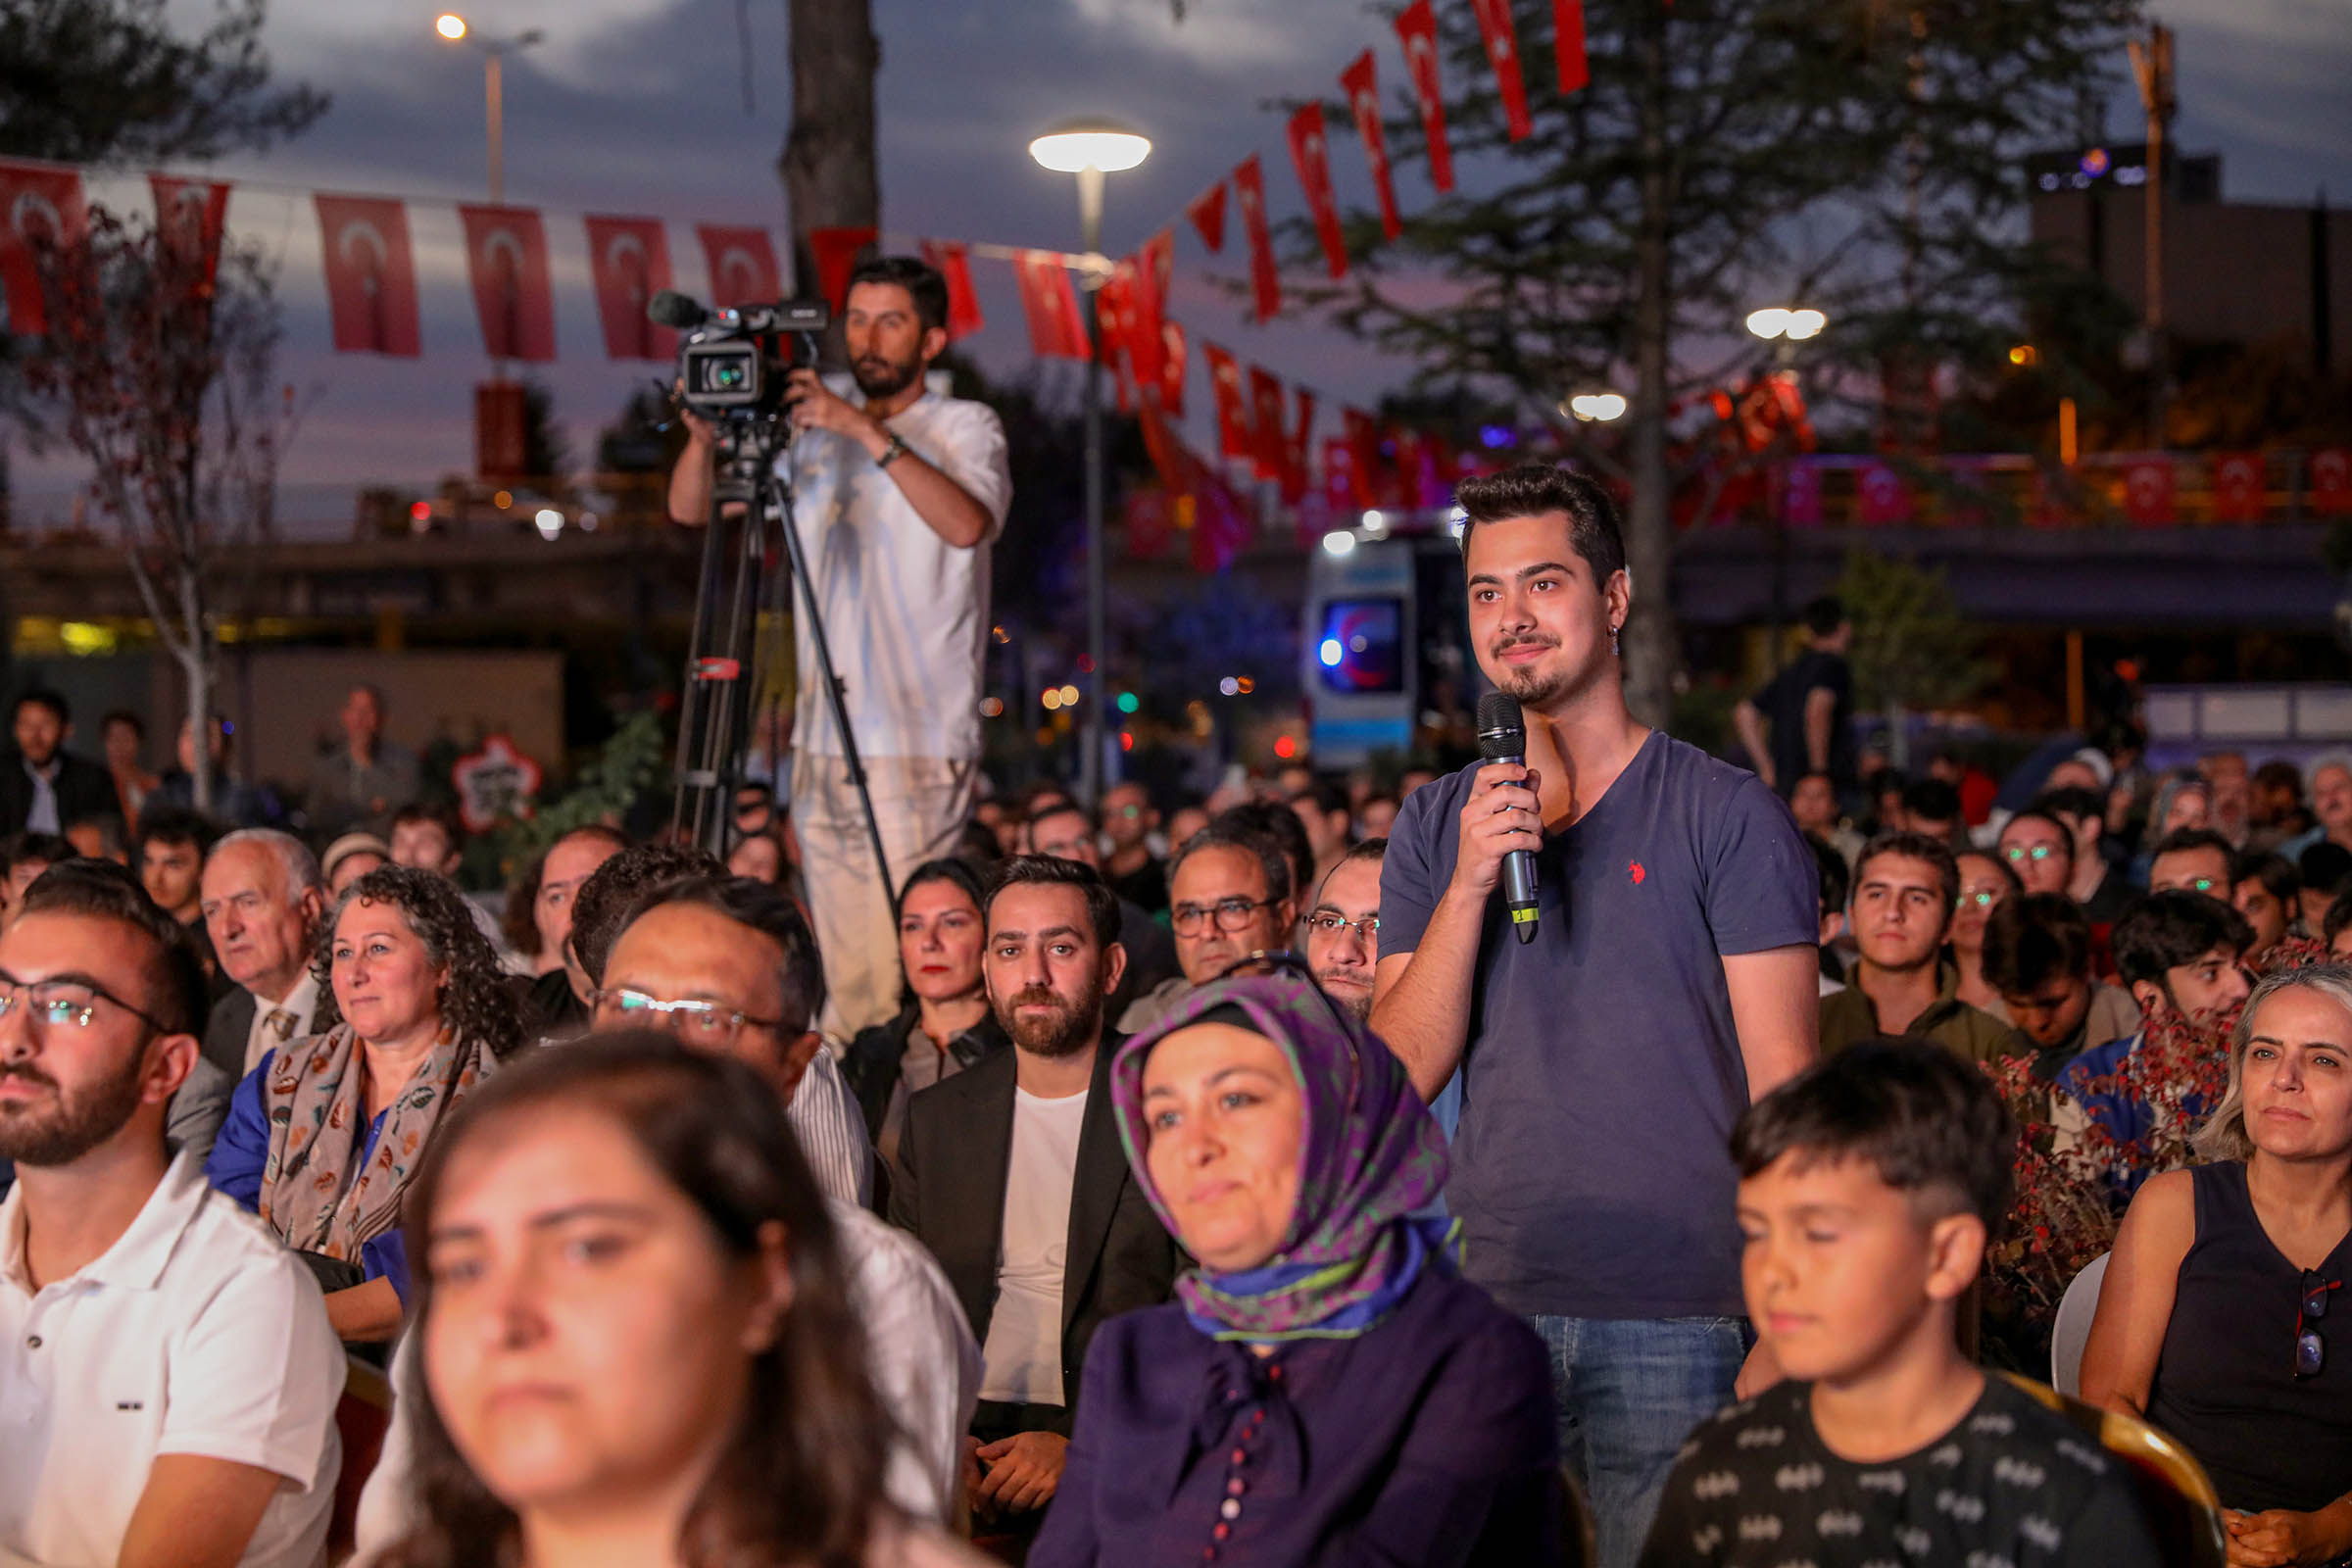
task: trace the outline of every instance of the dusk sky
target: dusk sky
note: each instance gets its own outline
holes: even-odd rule
[[[264,157],[239,157],[206,172],[239,181],[228,223],[280,258],[287,380],[322,393],[285,466],[290,513],[331,533],[349,525],[348,488],[376,480],[420,488],[471,466],[470,386],[486,374],[453,203],[484,199],[481,58],[433,34],[438,6],[407,0],[273,0],[268,39],[278,75],[330,91],[334,107],[307,134]],[[1163,0],[875,0],[885,232],[1075,249],[1074,181],[1035,167],[1024,152],[1030,135],[1075,113],[1109,110],[1154,139],[1148,165],[1110,179],[1105,249],[1126,252],[1253,149],[1262,155],[1275,217],[1301,209],[1273,98],[1336,90],[1336,73],[1367,43],[1376,49],[1385,91],[1403,82],[1394,32],[1363,0],[1193,0],[1179,24]],[[789,74],[783,0],[749,0],[756,112],[745,114],[735,0],[487,0],[463,12],[490,35],[542,26],[548,40],[508,63],[507,200],[544,210],[554,262],[560,361],[540,368],[579,455],[654,366],[604,361],[578,216],[589,211],[664,218],[679,287],[705,288],[695,222],[766,223],[782,243],[787,221],[774,163],[787,122]],[[2310,203],[2319,187],[2352,201],[2352,32],[2342,0],[2165,0],[2157,12],[2178,29],[2181,145],[2223,153],[2230,199]],[[330,353],[311,190],[318,190],[407,196],[422,299],[424,357],[404,361]],[[1213,259],[1180,226],[1174,314],[1246,358],[1312,380],[1329,395],[1371,397],[1410,371],[1309,322],[1244,325],[1238,304],[1208,289],[1209,269],[1238,270],[1238,239]],[[969,345],[991,373],[1018,373],[1029,360],[1008,267],[982,261],[974,272],[989,327]],[[21,460],[15,478],[31,518],[60,512],[72,466]],[[1370,200],[1359,147],[1344,123],[1334,124],[1332,162],[1344,203]],[[93,179],[92,197],[144,210],[144,180]],[[1399,201],[1409,212],[1432,199],[1421,167],[1397,168]],[[2116,141],[2139,139],[2128,87],[2109,119]],[[173,8],[198,19],[210,5],[184,0]]]

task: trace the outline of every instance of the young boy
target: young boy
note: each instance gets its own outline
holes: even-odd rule
[[[2162,1555],[2122,1465],[2061,1418],[1964,1359],[1955,1345],[1955,1303],[1982,1272],[1984,1250],[2011,1200],[2015,1126],[1985,1075],[1927,1041],[1860,1043],[1784,1085],[1742,1114],[1733,1133],[1746,1307],[1788,1380],[1701,1424],[1676,1463],[1642,1561],[1643,1568],[1775,1568],[1796,1561],[1844,1568],[1870,1564],[2030,1564],[2037,1568],[2144,1568]]]

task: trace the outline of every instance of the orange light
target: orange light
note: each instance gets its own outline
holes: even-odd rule
[[[2032,344],[2018,344],[2008,350],[2008,359],[2013,366],[2030,367],[2037,362],[2037,351]]]
[[[1274,744],[1274,751],[1278,758],[1287,760],[1293,758],[1297,752],[1297,745],[1293,737],[1287,734],[1279,737]]]

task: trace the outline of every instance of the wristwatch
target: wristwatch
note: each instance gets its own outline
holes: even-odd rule
[[[895,431],[890,433],[888,442],[884,450],[874,460],[876,468],[886,468],[900,457],[910,449]]]

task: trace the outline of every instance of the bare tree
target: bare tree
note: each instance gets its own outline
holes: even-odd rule
[[[871,0],[788,0],[793,101],[791,123],[778,166],[787,193],[796,277],[804,294],[810,293],[815,274],[808,235],[814,228],[879,227],[879,190],[875,133],[875,79],[880,64],[880,47],[871,25]]]
[[[30,346],[24,368],[28,392],[51,409],[67,441],[91,461],[90,494],[118,527],[130,572],[157,633],[182,672],[195,750],[194,804],[200,811],[213,808],[209,756],[220,590],[235,547],[273,536],[276,472],[302,414],[291,387],[280,387],[272,374],[281,317],[259,250],[224,245],[215,264],[193,233],[92,207],[82,238],[45,248],[40,261],[50,333]]]

